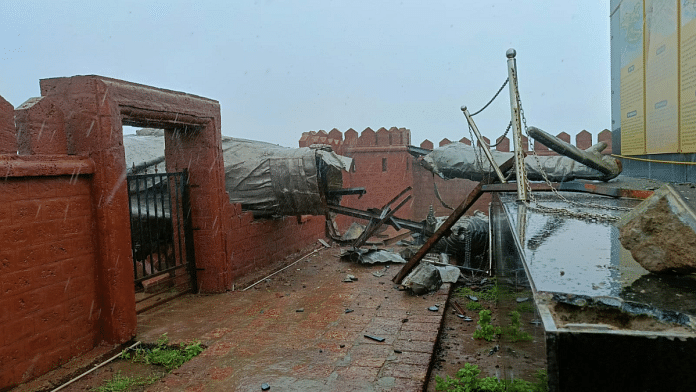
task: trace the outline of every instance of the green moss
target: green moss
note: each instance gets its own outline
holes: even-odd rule
[[[104,385],[100,386],[93,390],[97,392],[113,392],[126,391],[135,386],[146,386],[154,383],[160,378],[155,375],[148,377],[130,377],[122,375],[120,371],[119,371],[109,380],[104,383]]]
[[[158,340],[155,347],[150,349],[148,348],[138,347],[133,353],[127,352],[122,352],[122,358],[142,363],[163,366],[167,372],[170,372],[199,354],[203,351],[200,342],[193,342],[178,348],[167,346],[169,340],[165,332]]]

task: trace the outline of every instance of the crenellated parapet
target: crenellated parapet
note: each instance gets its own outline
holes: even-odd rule
[[[299,147],[306,147],[316,144],[323,144],[331,146],[337,152],[346,154],[349,150],[371,148],[391,148],[399,146],[406,146],[411,144],[411,135],[409,129],[392,127],[388,129],[381,127],[376,131],[369,127],[359,133],[350,127],[344,134],[334,127],[328,134],[325,130],[304,132],[299,141]],[[597,135],[597,140],[593,142],[593,136],[590,132],[583,130],[577,133],[574,138],[568,132],[560,132],[556,137],[570,144],[575,140],[575,146],[583,150],[598,142],[605,142],[608,146],[602,154],[611,154],[612,140],[611,131],[605,129]],[[532,140],[532,146],[527,136],[522,136],[522,143],[524,151],[528,152],[534,150],[539,155],[557,155],[556,153],[537,141]],[[498,151],[507,152],[511,151],[512,141],[508,136],[496,138],[493,148]],[[420,143],[420,147],[426,149],[434,149],[434,143],[427,139]],[[454,142],[448,138],[444,138],[436,144],[441,147]],[[472,141],[463,136],[458,142],[472,146]],[[483,140],[491,146],[492,142],[484,135]],[[480,145],[477,140],[476,145]]]
[[[308,147],[315,144],[323,144],[331,146],[333,150],[340,153],[347,152],[348,149],[363,148],[381,148],[404,147],[411,143],[410,129],[393,127],[389,128],[381,127],[376,131],[368,127],[358,134],[354,129],[350,128],[344,133],[335,128],[327,133],[325,130],[304,132],[299,141],[299,147]]]
[[[598,134],[597,139],[593,144],[593,135],[589,132],[585,130],[578,132],[575,136],[575,146],[583,150],[587,149],[595,143],[602,142],[607,143],[607,147],[601,154],[612,154],[612,132],[606,129]],[[505,137],[498,137],[491,149],[503,152],[511,152],[512,140],[507,136]],[[556,153],[537,141],[533,140],[533,150],[539,155],[558,155]],[[572,136],[566,132],[562,132],[555,136],[571,145]],[[522,145],[525,152],[531,152],[528,136],[522,136]],[[448,138],[444,138],[437,144],[441,147],[453,142]],[[464,137],[458,141],[471,146],[472,142],[468,138]],[[484,136],[483,139],[487,144],[491,145],[490,140]],[[425,140],[432,146],[432,142]],[[477,140],[476,145],[481,145]],[[421,148],[426,148],[421,144]]]

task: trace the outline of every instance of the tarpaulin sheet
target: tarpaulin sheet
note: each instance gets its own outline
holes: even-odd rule
[[[325,191],[341,189],[342,185],[342,170],[349,170],[353,159],[340,156],[332,152],[317,148],[289,148],[269,143],[227,137],[223,137],[222,142],[225,176],[225,185],[231,203],[240,203],[245,210],[252,211],[257,215],[323,215],[327,201]],[[141,166],[145,163],[162,162],[157,164],[159,172],[164,172],[164,138],[160,136],[147,136],[143,131],[138,135],[124,135],[124,144],[128,169]],[[154,172],[155,163],[138,173]]]
[[[477,181],[496,175],[492,167],[483,152],[463,143],[455,142],[433,150],[423,158],[422,165],[432,172],[445,179],[462,178]],[[550,181],[559,182],[581,179],[599,180],[606,178],[604,174],[564,156],[538,156],[528,155],[525,159],[525,166],[528,178],[533,181],[544,181],[540,168],[546,173]],[[491,154],[498,167],[512,157],[514,153],[492,150]]]

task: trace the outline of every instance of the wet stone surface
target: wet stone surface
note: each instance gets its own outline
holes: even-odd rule
[[[501,195],[505,210],[510,220],[513,231],[519,236],[525,262],[537,291],[592,297],[604,297],[609,303],[613,299],[619,302],[638,302],[653,308],[684,313],[696,316],[696,279],[692,276],[664,276],[652,274],[638,264],[620,243],[618,229],[610,223],[568,217],[531,211],[516,203],[514,195]],[[550,194],[535,195],[544,206],[619,216],[623,212],[597,208],[580,207],[569,204]],[[575,202],[630,207],[635,206],[639,201],[563,192],[565,196]]]
[[[427,310],[433,304],[444,306],[447,300],[449,284],[432,294],[417,296],[394,289],[391,279],[400,268],[359,265],[341,261],[336,256],[338,248],[327,249],[245,292],[238,291],[217,295],[195,295],[187,296],[139,316],[138,339],[146,341],[155,340],[165,331],[173,342],[197,339],[209,347],[206,351],[148,389],[152,391],[187,391],[191,390],[222,391],[258,391],[265,382],[274,391],[408,391],[421,390],[424,386],[443,314]],[[350,284],[341,283],[349,273],[357,278]],[[385,272],[380,278],[372,274],[377,271]]]

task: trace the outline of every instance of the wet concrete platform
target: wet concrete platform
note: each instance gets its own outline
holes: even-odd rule
[[[259,391],[265,382],[273,391],[418,391],[424,389],[450,286],[446,284],[437,292],[424,296],[416,296],[397,290],[391,280],[402,266],[366,266],[340,261],[337,256],[339,247],[323,250],[251,289],[216,295],[189,295],[138,316],[138,340],[154,342],[166,332],[172,343],[197,340],[208,346],[207,350],[148,389],[154,391]],[[354,275],[358,280],[350,283],[343,282],[347,274]],[[369,335],[385,339],[382,343],[363,336]],[[441,309],[435,313],[427,309],[438,304]]]

